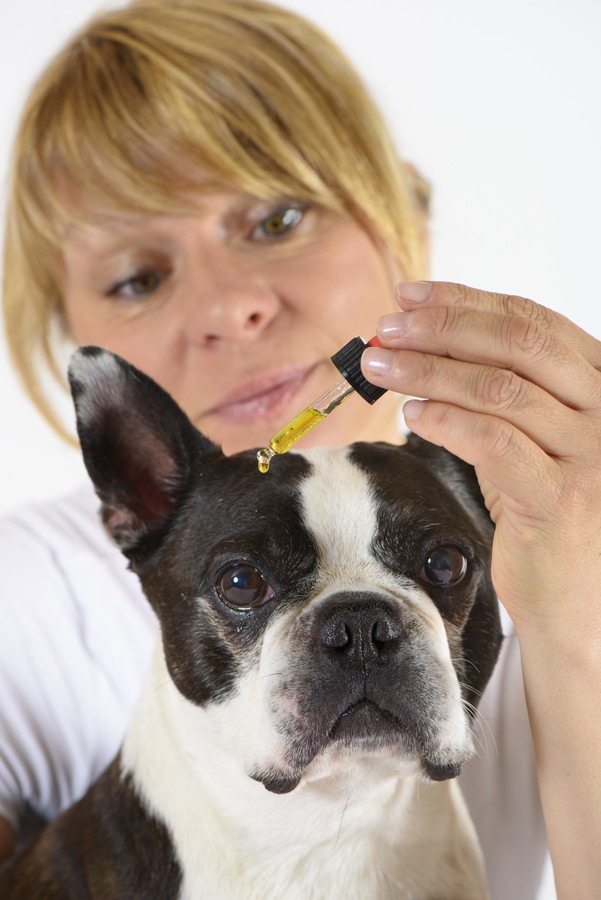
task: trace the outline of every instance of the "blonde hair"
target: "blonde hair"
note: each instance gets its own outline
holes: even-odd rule
[[[314,25],[290,11],[256,0],[139,0],[126,7],[98,15],[53,59],[29,95],[15,143],[7,209],[3,295],[5,328],[11,357],[28,395],[48,422],[60,433],[67,436],[44,389],[43,371],[49,369],[60,382],[65,381],[58,355],[59,337],[69,336],[61,300],[61,248],[66,226],[78,216],[71,201],[74,191],[98,208],[129,213],[190,212],[183,198],[210,181],[258,196],[291,196],[317,203],[351,217],[388,245],[407,277],[422,276],[423,245],[419,211],[427,189],[412,170],[401,164],[381,116],[355,70],[337,46]]]

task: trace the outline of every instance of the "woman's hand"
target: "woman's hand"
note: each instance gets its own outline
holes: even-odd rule
[[[410,395],[428,398],[426,402],[411,400],[404,406],[407,423],[414,432],[448,449],[475,466],[486,502],[496,526],[493,553],[493,580],[498,593],[518,628],[539,627],[548,621],[571,616],[585,628],[592,624],[588,589],[573,597],[575,581],[596,590],[601,570],[601,376],[601,343],[558,314],[524,298],[487,293],[453,284],[419,282],[399,285],[398,300],[402,311],[381,318],[377,333],[386,350],[368,348],[363,355],[363,372],[376,384]],[[601,606],[592,617],[601,631]]]
[[[496,526],[493,542],[493,579],[498,595],[512,617],[519,638],[530,723],[534,741],[538,777],[559,898],[578,900],[598,896],[601,879],[601,780],[598,773],[601,750],[601,410],[601,343],[561,316],[524,298],[487,293],[452,284],[419,282],[399,285],[398,296],[401,312],[381,318],[377,334],[386,349],[367,348],[363,356],[363,373],[377,385],[428,400],[409,400],[404,406],[408,426],[416,433],[474,464],[485,499]]]

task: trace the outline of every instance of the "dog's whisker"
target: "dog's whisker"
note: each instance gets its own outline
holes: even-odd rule
[[[148,697],[154,695],[163,690],[167,689],[172,682],[167,678],[163,681],[148,687],[148,689],[143,692],[143,697]]]
[[[345,814],[351,799],[352,798],[348,797],[345,803],[341,813],[339,825],[336,840],[335,845],[337,848],[340,837],[342,826]]]
[[[474,728],[473,735],[477,758],[488,758],[490,755],[490,748],[488,740],[489,735],[492,739],[493,748],[495,757],[497,754],[497,749],[494,735],[485,720],[480,717],[477,721],[477,728]]]
[[[472,722],[472,728],[474,741],[479,749],[478,756],[489,756],[489,747],[488,738],[492,739],[492,743],[495,755],[499,755],[496,741],[493,730],[486,719],[474,705],[463,698],[462,703],[467,710]]]
[[[452,657],[451,661],[454,667],[464,668],[470,665],[476,673],[480,674],[480,669],[472,660]],[[469,690],[480,697],[482,696],[482,691],[477,689],[470,685]],[[458,680],[462,687],[467,687],[464,683]]]
[[[473,660],[467,659],[461,659],[457,660],[453,659],[454,664],[457,661],[461,663],[464,666],[471,666],[478,674],[480,670]]]
[[[476,689],[472,686],[458,679],[458,684],[463,690],[468,691],[472,694],[476,695],[479,699],[483,696],[482,691]],[[463,698],[463,702],[468,705],[471,710],[477,708],[469,701],[465,698]]]

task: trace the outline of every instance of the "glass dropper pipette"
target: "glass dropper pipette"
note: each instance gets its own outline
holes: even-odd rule
[[[381,346],[377,336],[366,342],[360,337],[355,337],[330,358],[343,377],[333,386],[314,401],[271,438],[268,446],[257,453],[259,472],[266,473],[269,469],[270,461],[274,456],[285,453],[296,443],[324,419],[352,393],[356,393],[369,403],[372,404],[387,391],[370,383],[363,375],[360,364],[362,353],[367,346]]]

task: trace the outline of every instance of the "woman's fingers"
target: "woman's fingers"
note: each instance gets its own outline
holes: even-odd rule
[[[573,409],[565,406],[545,390],[506,368],[471,363],[423,352],[369,348],[363,354],[363,366],[367,377],[380,386],[408,395],[426,398],[474,413],[501,419],[519,430],[551,456],[568,456],[574,451],[574,432],[580,430],[579,450],[586,439],[585,423],[581,423],[581,414]]]
[[[425,438],[446,447],[476,467],[480,477],[490,481],[498,495],[534,509],[536,504],[557,503],[559,490],[579,492],[578,484],[601,454],[601,376],[592,361],[600,358],[599,343],[568,323],[554,329],[553,314],[530,301],[482,292],[454,285],[418,284],[402,290],[409,296],[403,312],[386,316],[378,324],[383,348],[367,348],[362,357],[363,372],[374,383],[406,395],[427,398],[424,404],[406,406],[408,426]],[[417,410],[421,412],[419,420],[409,416]],[[577,347],[586,347],[585,356]]]
[[[409,427],[423,438],[444,447],[477,468],[479,477],[495,487],[486,498],[494,518],[495,510],[491,508],[497,492],[512,498],[522,506],[530,499],[538,505],[543,502],[539,485],[551,483],[557,479],[558,464],[520,430],[491,415],[482,415],[441,402],[413,400],[406,401],[403,408]],[[556,497],[551,499],[550,513],[556,501]]]
[[[542,388],[565,404],[577,409],[593,408],[601,405],[601,383],[598,372],[578,351],[530,318],[498,312],[484,312],[440,306],[390,314],[382,317],[378,324],[378,335],[382,344],[391,349],[412,350],[510,370]],[[378,359],[384,364],[387,355],[370,350],[365,359],[375,366]]]
[[[382,317],[377,327],[382,348],[367,348],[362,359],[363,371],[370,380],[387,389],[431,400],[502,421],[515,428],[551,457],[569,459],[599,452],[601,417],[601,375],[573,344],[575,339],[588,347],[590,357],[600,342],[580,340],[577,329],[568,322],[559,336],[552,326],[551,313],[543,307],[521,298],[511,298],[453,285],[418,283],[401,288],[413,298],[413,308]],[[440,300],[454,299],[455,304],[441,305]]]
[[[584,357],[594,367],[601,368],[601,342],[580,328],[564,316],[530,300],[519,296],[487,292],[458,284],[442,282],[402,282],[397,286],[396,295],[401,309],[410,310],[427,306],[445,306],[476,311],[501,313],[528,319],[565,342]]]

